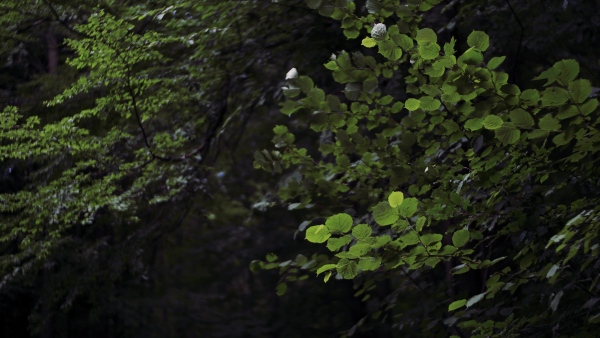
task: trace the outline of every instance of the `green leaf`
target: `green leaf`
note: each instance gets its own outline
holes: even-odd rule
[[[328,229],[325,225],[315,225],[317,226],[312,226],[307,229],[306,232],[306,239],[311,242],[314,243],[322,243],[326,241],[331,237],[331,234]]]
[[[509,113],[510,121],[513,123],[519,128],[525,129],[529,129],[533,127],[535,122],[534,121],[530,114],[526,111],[520,108],[517,109],[512,111]]]
[[[356,257],[359,257],[364,255],[371,250],[371,245],[367,243],[357,243],[350,247],[349,251],[347,252]]]
[[[543,106],[547,107],[560,106],[569,100],[569,92],[563,88],[555,87],[548,87],[542,94],[541,102]]]
[[[388,59],[394,61],[399,60],[402,55],[402,49],[398,47],[391,40],[387,40],[378,43],[379,51],[379,53]]]
[[[453,311],[462,307],[466,304],[466,299],[460,299],[462,300],[458,300],[451,303],[448,308],[448,311]]]
[[[517,143],[516,142],[520,139],[521,133],[512,123],[510,124],[505,124],[499,128],[494,130],[496,139],[500,140],[505,145]]]
[[[431,29],[429,28],[425,28],[423,29],[419,29],[416,36],[415,40],[420,44],[425,43],[436,43],[437,41],[437,36],[435,32]]]
[[[288,132],[288,128],[285,126],[281,125],[277,125],[273,130],[276,135],[282,135]]]
[[[437,43],[431,42],[426,42],[424,43],[420,43],[418,47],[419,55],[425,60],[432,60],[438,57],[440,52],[440,47]]]
[[[398,218],[398,212],[396,208],[392,208],[388,202],[379,202],[373,209],[373,216],[375,220],[378,224],[383,226],[393,224]]]
[[[404,199],[404,195],[403,193],[398,191],[394,191],[389,195],[388,200],[389,203],[392,208],[396,208],[397,206],[401,205]]]
[[[269,253],[266,257],[267,262],[274,262],[279,257],[273,253]]]
[[[438,100],[432,97],[428,96],[424,96],[419,99],[420,103],[420,108],[427,111],[434,111],[440,108],[441,104],[442,103]]]
[[[487,67],[488,69],[492,70],[496,68],[501,65],[504,61],[506,57],[507,56],[502,56],[500,57],[494,57],[488,62]]]
[[[426,222],[426,217],[422,216],[419,216],[415,225],[415,229],[419,232],[421,232]]]
[[[414,43],[413,39],[408,36],[404,34],[400,34],[392,36],[393,41],[400,47],[404,50],[408,51],[414,47]]]
[[[576,78],[579,73],[580,69],[579,65],[576,60],[570,59],[566,59],[568,60],[563,60],[556,62],[552,68],[558,69],[559,73],[557,79],[560,84],[565,85],[572,81]]]
[[[356,262],[345,258],[342,258],[337,264],[336,268],[337,272],[342,278],[347,279],[352,279],[357,276],[358,272],[358,267]]]
[[[332,237],[327,240],[327,248],[331,251],[333,252],[338,250],[345,245],[349,244],[352,240],[351,236],[347,235],[346,235],[339,238],[334,238]]]
[[[326,264],[317,269],[317,273],[316,271],[317,276],[323,272],[331,270],[336,268],[337,266],[337,264]]]
[[[559,130],[561,126],[559,120],[558,120],[549,114],[539,120],[538,124],[540,128],[540,129],[548,131],[557,131]]]
[[[483,121],[483,125],[486,129],[490,130],[494,130],[500,128],[503,124],[504,123],[502,119],[498,116],[494,115],[488,115]]]
[[[468,242],[470,237],[470,231],[466,229],[462,229],[455,232],[452,237],[452,242],[455,247],[459,248],[464,246]]]
[[[573,102],[578,103],[582,103],[588,98],[591,93],[592,88],[591,84],[588,80],[584,79],[580,79],[573,81],[569,82],[569,86],[568,86]]]
[[[454,275],[462,274],[467,272],[470,271],[470,267],[465,264],[461,264],[451,269],[450,272]]]
[[[371,235],[372,231],[371,227],[369,225],[365,224],[357,224],[352,230],[352,235],[356,238],[360,240],[361,240],[365,239]]]
[[[466,121],[464,126],[466,130],[467,129],[473,131],[481,129],[483,127],[483,123],[484,119],[480,118],[473,118],[475,119],[470,119]]]
[[[373,38],[369,37],[365,37],[362,41],[362,45],[368,48],[372,48],[372,47],[376,46],[377,43],[376,42]]]
[[[306,0],[307,4],[308,7],[312,9],[317,9],[321,6],[322,0]]]
[[[526,104],[530,106],[536,106],[539,101],[540,96],[538,91],[534,89],[528,89],[521,92],[520,99]]]
[[[350,231],[352,227],[353,221],[351,216],[347,214],[343,213],[339,213],[328,218],[325,224],[330,233],[345,233]]]
[[[418,200],[415,198],[407,198],[409,199],[404,199],[403,203],[397,208],[399,213],[401,216],[406,218],[411,217],[415,214],[418,208]]]
[[[404,105],[405,108],[410,111],[413,111],[419,108],[421,103],[419,100],[412,98],[408,98],[410,99],[407,99]]]
[[[467,44],[471,47],[477,48],[478,50],[482,52],[486,50],[489,46],[489,37],[485,32],[481,31],[474,31],[468,36],[467,40]]]
[[[598,100],[594,98],[595,99],[592,99],[583,104],[580,108],[582,114],[586,116],[592,113],[598,106]]]
[[[361,257],[358,263],[358,269],[362,270],[363,271],[375,271],[381,264],[382,258],[380,257]]]
[[[288,288],[286,283],[284,282],[280,282],[276,287],[276,293],[278,296],[282,296],[286,293],[287,289]]]

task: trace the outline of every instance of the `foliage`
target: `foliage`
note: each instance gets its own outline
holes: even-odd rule
[[[255,167],[295,175],[279,188],[279,197],[307,213],[306,239],[329,250],[318,250],[307,263],[305,256],[280,263],[273,258],[266,262],[253,262],[252,269],[279,269],[284,276],[311,271],[328,279],[351,279],[372,312],[345,333],[350,336],[359,329],[369,330],[368,320],[390,321],[401,332],[433,337],[449,331],[458,336],[486,337],[529,336],[589,336],[598,321],[598,191],[597,154],[600,140],[598,100],[592,96],[591,81],[579,79],[580,65],[573,59],[560,60],[535,78],[543,87],[524,89],[510,83],[508,74],[500,70],[504,56],[488,57],[483,55],[493,43],[485,32],[473,30],[466,39],[468,49],[456,52],[456,39],[442,43],[433,29],[419,27],[423,12],[431,9],[440,1],[367,1],[365,9],[348,0],[306,2],[321,14],[340,21],[346,38],[362,40],[362,47],[334,54],[326,66],[335,81],[344,86],[343,96],[325,92],[295,68],[287,74],[281,113],[305,119],[312,130],[320,135],[318,150],[299,146],[293,131],[284,126],[275,127],[274,150],[255,153]],[[389,90],[394,81],[401,81],[401,90]],[[335,214],[323,222],[316,218],[327,213]],[[284,294],[287,286],[282,280],[277,293]],[[389,290],[383,297],[378,289]]]

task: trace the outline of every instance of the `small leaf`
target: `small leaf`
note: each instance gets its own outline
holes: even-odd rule
[[[345,245],[349,244],[352,240],[351,236],[347,235],[346,235],[339,238],[334,238],[332,237],[327,240],[327,248],[331,251],[333,252],[338,250]]]
[[[352,279],[358,274],[358,270],[357,263],[348,259],[344,258],[342,258],[337,264],[336,268],[337,272],[342,278],[347,279]]]
[[[332,216],[328,218],[325,224],[330,233],[344,233],[349,232],[352,227],[353,221],[350,215],[344,213],[340,213]]]
[[[526,104],[530,106],[536,106],[539,101],[540,96],[538,91],[534,89],[528,89],[523,91],[520,95],[520,99]]]
[[[466,299],[460,299],[462,300],[458,300],[451,303],[448,308],[448,311],[453,311],[462,307],[466,304]]]
[[[488,115],[483,121],[483,126],[487,129],[492,130],[500,128],[503,124],[504,123],[502,119],[498,116],[494,115]]]
[[[404,106],[407,110],[412,111],[413,111],[419,108],[420,106],[420,101],[416,99],[412,98],[408,98],[404,105]]]
[[[317,269],[317,273],[316,271],[317,276],[323,272],[331,270],[336,268],[337,266],[337,264],[326,264]]]
[[[418,200],[415,198],[407,198],[409,199],[404,199],[403,203],[398,207],[398,211],[401,216],[406,218],[411,217],[415,214],[418,208]]]
[[[579,79],[569,83],[569,89],[573,102],[578,103],[582,103],[588,98],[590,94],[592,89],[591,84],[588,80],[584,79]]]
[[[466,229],[462,229],[455,232],[452,237],[452,242],[455,247],[459,248],[464,246],[468,242],[470,237],[470,231]]]
[[[547,107],[560,106],[564,104],[569,99],[569,95],[568,91],[562,88],[556,87],[548,87],[542,94],[541,102],[543,106]]]
[[[595,99],[592,99],[583,104],[580,108],[582,114],[586,116],[592,113],[598,106],[598,100],[594,98]]]
[[[423,29],[419,29],[416,36],[415,40],[420,44],[429,42],[432,43],[436,43],[437,41],[437,37],[436,33],[431,29],[429,28],[425,28]]]
[[[558,82],[563,85],[567,85],[571,81],[575,79],[579,73],[580,69],[579,65],[576,60],[570,59],[562,60],[555,63],[552,68],[558,69],[559,73],[557,77]]]
[[[559,130],[561,126],[559,121],[549,114],[539,120],[538,124],[540,128],[540,129],[548,131],[557,131]]]
[[[267,262],[274,262],[279,257],[273,253],[269,253],[266,257]]]
[[[365,37],[362,41],[362,45],[368,48],[371,48],[375,46],[376,45],[376,41],[373,38],[369,37]]]
[[[361,257],[358,263],[358,267],[360,270],[367,271],[373,271],[377,269],[381,264],[381,257]]]
[[[521,133],[512,123],[510,124],[506,124],[499,128],[494,130],[496,139],[500,140],[504,145],[513,144],[517,142],[520,139]]]
[[[502,64],[506,57],[507,56],[503,56],[499,57],[494,57],[488,62],[487,67],[488,69],[492,70],[496,68]]]
[[[370,236],[372,232],[372,230],[370,226],[366,224],[357,224],[352,230],[352,235],[356,238],[360,240],[362,240]]]
[[[483,126],[483,119],[481,118],[473,118],[475,119],[470,119],[466,121],[464,126],[466,130],[467,129],[473,131],[481,129]]]
[[[404,196],[402,192],[394,191],[389,195],[388,200],[389,203],[392,208],[396,208],[397,206],[401,205],[404,199]]]
[[[481,31],[474,31],[468,36],[467,40],[467,44],[471,47],[477,48],[478,50],[483,52],[484,51],[489,47],[489,37],[485,32]]]
[[[311,242],[314,243],[322,243],[326,241],[331,237],[331,234],[325,225],[315,225],[317,226],[312,226],[307,229],[306,232],[306,239]]]
[[[519,107],[518,109],[511,111],[509,116],[512,123],[513,123],[518,127],[524,129],[529,129],[533,127],[534,125],[534,121],[530,114],[526,111],[520,108]]]
[[[278,296],[282,296],[286,293],[287,289],[287,284],[284,282],[280,283],[276,286],[276,293]]]
[[[375,220],[378,224],[383,226],[393,224],[398,218],[398,212],[396,208],[392,208],[388,202],[379,202],[373,209],[373,216]]]

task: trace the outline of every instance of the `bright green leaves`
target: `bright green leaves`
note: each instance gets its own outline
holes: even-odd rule
[[[361,43],[364,47],[371,48],[377,45],[377,44],[376,40],[370,37],[365,37],[362,41],[362,43]]]
[[[462,229],[455,232],[452,237],[452,242],[453,244],[456,248],[460,248],[464,246],[469,241],[470,235],[469,230],[465,229]]]
[[[399,207],[397,206],[401,205],[404,200],[404,195],[402,192],[394,191],[388,197],[388,201],[391,207],[394,208]]]
[[[349,232],[352,226],[353,222],[352,218],[349,214],[341,213],[332,216],[328,218],[325,224],[328,229],[332,233],[344,233]]]
[[[438,57],[440,52],[440,46],[436,43],[427,42],[425,43],[420,43],[418,47],[419,55],[425,60],[432,60]]]
[[[328,240],[331,236],[331,232],[329,231],[325,225],[315,225],[317,226],[312,226],[307,229],[306,232],[306,239],[311,242],[314,243],[323,243]]]
[[[468,36],[467,41],[468,45],[477,49],[482,52],[484,52],[489,46],[489,37],[485,32],[479,31],[474,31]]]
[[[318,225],[309,227],[306,231],[306,239],[313,243],[322,243],[326,241],[330,238],[332,234],[341,234],[349,232],[351,230],[353,222],[352,218],[349,214],[341,213],[332,216],[327,219],[325,225]],[[333,243],[332,246],[338,245],[338,243]],[[340,245],[340,247],[346,244],[346,243]]]
[[[350,243],[352,239],[352,237],[348,235],[343,236],[338,238],[334,238],[332,237],[327,240],[327,248],[331,251],[333,252],[338,250],[342,247]]]
[[[522,100],[525,104],[529,106],[536,106],[540,98],[539,92],[537,90],[533,89],[528,89],[521,92],[520,96],[520,100]]]
[[[367,238],[371,235],[372,231],[371,227],[369,225],[365,224],[357,224],[352,230],[352,234],[356,239],[363,240]]]
[[[432,60],[438,57],[441,49],[437,42],[437,37],[434,31],[429,28],[417,30],[416,40],[418,43],[418,51],[420,56],[425,60]]]
[[[494,115],[488,115],[483,121],[483,125],[486,129],[490,130],[494,130],[500,128],[503,124],[504,123],[502,119],[498,116]]]
[[[429,28],[425,28],[423,29],[419,29],[417,32],[415,39],[419,44],[428,43],[436,43],[437,41],[437,36],[435,32],[431,29]]]
[[[336,270],[337,272],[342,278],[347,279],[353,279],[358,273],[358,266],[356,262],[355,261],[344,258],[343,258],[337,263]]]
[[[380,225],[384,226],[393,224],[399,217],[397,209],[390,206],[389,202],[379,202],[373,209],[373,216],[376,222]]]
[[[412,111],[417,110],[420,106],[421,103],[420,100],[412,98],[408,98],[410,99],[407,99],[404,105],[404,106],[407,110]]]
[[[448,311],[453,311],[462,307],[465,306],[466,302],[466,299],[460,299],[462,300],[458,300],[451,303],[448,308]]]

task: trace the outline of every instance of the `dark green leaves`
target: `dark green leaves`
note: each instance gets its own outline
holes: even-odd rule
[[[509,115],[510,117],[510,121],[517,127],[523,129],[529,129],[533,127],[534,125],[534,121],[530,114],[526,111],[520,108],[517,109],[512,111],[511,111]]]
[[[492,70],[496,68],[502,64],[506,57],[507,56],[503,56],[499,57],[494,57],[489,61],[487,65],[488,69]]]
[[[569,98],[569,92],[563,88],[555,87],[548,87],[542,94],[541,102],[543,106],[548,107],[553,107],[563,105]]]
[[[372,231],[371,227],[369,225],[365,224],[357,224],[352,230],[352,235],[356,238],[360,240],[361,240],[365,239],[371,235]]]
[[[570,94],[574,103],[583,103],[589,96],[591,92],[591,84],[588,80],[584,79],[581,79],[569,82],[569,86],[568,86]]]
[[[469,240],[470,236],[469,230],[465,229],[462,229],[455,232],[452,237],[452,242],[455,247],[460,248],[464,246]]]

